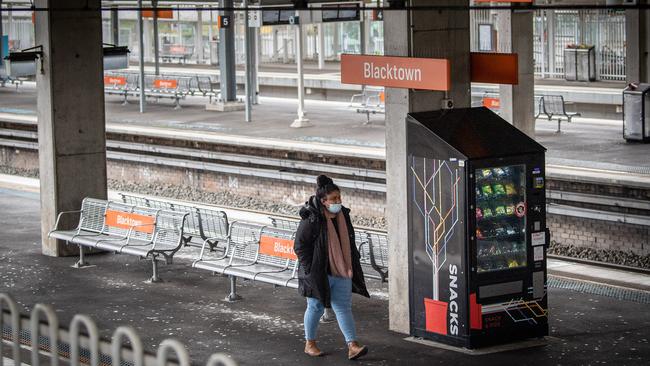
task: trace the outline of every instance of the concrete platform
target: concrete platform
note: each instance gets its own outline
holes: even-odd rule
[[[246,282],[240,284],[240,293],[245,299],[237,303],[226,303],[221,300],[227,292],[227,280],[188,268],[191,253],[180,252],[175,264],[161,267],[160,274],[167,281],[161,284],[148,284],[144,282],[150,270],[149,262],[130,257],[107,254],[88,257],[95,267],[78,270],[69,267],[76,259],[44,257],[40,254],[39,215],[39,201],[36,193],[0,188],[0,224],[3,234],[0,240],[0,292],[10,292],[26,309],[38,302],[53,304],[65,325],[75,313],[89,314],[98,322],[104,337],[119,325],[128,324],[135,327],[143,336],[145,347],[150,349],[164,338],[173,337],[183,340],[197,364],[204,363],[209,354],[216,352],[229,352],[241,365],[348,365],[342,337],[335,324],[321,327],[320,344],[328,354],[325,358],[310,359],[302,353],[302,317],[306,301],[293,290]],[[521,364],[534,365],[563,364],[594,364],[598,363],[639,365],[650,359],[650,317],[645,304],[617,300],[613,298],[551,288],[549,295],[551,336],[553,340],[543,347],[518,350],[479,356],[432,348],[404,341],[404,335],[388,332],[386,287],[370,281],[372,299],[354,298],[354,308],[360,339],[370,347],[370,354],[358,363],[364,365],[422,365],[441,364],[488,365]]]
[[[122,106],[118,97],[106,96],[107,123],[123,129],[156,128],[162,133],[168,128],[168,134],[178,134],[179,129],[198,138],[220,137],[234,141],[241,138],[243,144],[258,143],[293,145],[295,149],[318,147],[322,143],[323,148],[343,154],[378,157],[385,155],[385,123],[382,115],[370,115],[371,124],[365,125],[366,116],[350,109],[347,103],[338,102],[306,101],[306,112],[314,127],[295,129],[289,127],[296,117],[297,101],[290,99],[261,97],[261,104],[254,106],[251,123],[244,122],[244,112],[205,112],[206,97],[190,97],[182,102],[183,108],[175,111],[167,100],[159,104],[149,103],[145,115],[140,115],[135,98],[130,105]],[[650,173],[650,144],[627,143],[622,139],[622,121],[581,118],[575,118],[573,123],[562,123],[562,133],[556,133],[557,122],[538,119],[536,131],[538,141],[548,148],[547,163],[559,167],[572,167],[602,171],[623,172],[640,176],[636,179],[642,183]],[[12,88],[0,88],[0,118],[10,116],[35,122],[36,108],[35,86],[25,85],[17,92]]]

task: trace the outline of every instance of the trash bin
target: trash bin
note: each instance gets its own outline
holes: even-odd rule
[[[626,141],[639,141],[646,142],[650,141],[650,111],[647,110],[650,108],[650,84],[640,83],[631,83],[623,90],[623,136]]]
[[[583,45],[581,46],[577,46],[569,47],[564,49],[564,57],[565,79],[571,81],[596,81],[595,50],[594,46],[587,46]]]

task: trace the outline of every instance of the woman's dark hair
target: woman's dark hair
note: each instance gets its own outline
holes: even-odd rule
[[[325,175],[319,175],[317,178],[317,182],[316,197],[320,200],[326,198],[327,194],[331,193],[335,191],[340,191],[339,187],[333,182],[333,180]]]

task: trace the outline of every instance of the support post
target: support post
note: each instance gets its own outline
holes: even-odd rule
[[[298,103],[297,118],[289,127],[296,128],[308,127],[312,125],[310,121],[305,117],[304,106],[304,81],[303,56],[302,27],[300,23],[293,27],[295,28],[295,56],[297,65],[298,79],[297,81],[298,85]]]
[[[111,10],[111,28],[112,38],[111,36],[112,43],[118,46],[120,41],[119,38],[119,13],[117,7],[112,7]]]
[[[198,64],[202,64],[204,60],[203,47],[203,22],[202,15],[203,15],[201,10],[197,10],[197,20],[195,32],[195,52]]]
[[[631,9],[625,11],[626,57],[626,83],[639,82],[646,83],[650,82],[650,9]],[[648,5],[648,1],[644,0],[640,0],[638,5]]]
[[[249,22],[248,15],[249,17],[248,6],[248,0],[243,0],[242,4],[244,8],[244,32],[245,54],[245,59],[244,63],[245,69],[245,122],[251,122],[251,116],[252,100],[251,95],[252,91],[251,84],[251,70],[252,66],[251,59],[251,43],[249,27]]]
[[[450,0],[445,3],[458,8],[447,10],[394,10],[384,12],[385,55],[390,56],[445,58],[451,61],[451,89],[448,93],[442,92],[386,88],[386,155],[387,193],[386,216],[388,220],[389,258],[389,329],[401,333],[410,333],[409,264],[408,248],[410,237],[406,187],[407,183],[407,141],[405,120],[407,113],[440,109],[444,98],[451,98],[456,107],[470,107],[470,41],[468,0]],[[410,6],[425,6],[440,5],[438,0],[411,0]]]
[[[2,13],[3,15],[2,8],[2,1],[4,0],[0,0],[0,69],[4,68],[4,57],[2,57],[2,51],[4,46],[3,41],[4,40],[3,36],[4,34],[3,30]]]
[[[533,10],[518,9],[516,10],[500,10],[497,16],[499,43],[499,52],[516,53],[518,57],[518,85],[500,85],[500,116],[534,139],[535,131],[534,104],[534,67],[533,44]]]
[[[154,41],[153,39],[154,49],[154,63],[155,75],[160,75],[159,54],[159,38],[158,17],[158,13],[157,8],[158,0],[152,0],[153,12],[153,33]]]
[[[138,0],[138,9],[137,13],[138,21],[139,59],[139,84],[140,88],[139,99],[139,104],[140,114],[145,112],[146,97],[145,92],[145,83],[144,60],[144,34],[143,25],[142,4],[142,0]]]
[[[317,25],[318,37],[318,66],[319,70],[320,70],[324,69],[325,65],[325,52],[324,31],[324,27],[323,23],[318,23]]]
[[[235,38],[233,23],[229,27],[220,29],[219,55],[220,77],[221,96],[224,102],[236,101],[235,46]],[[227,9],[233,9],[233,0],[220,0],[220,7]],[[229,16],[232,22],[234,22],[234,12],[231,10],[223,10],[221,15]]]
[[[54,226],[59,211],[79,210],[84,197],[107,198],[105,121],[103,77],[102,24],[100,0],[35,0],[35,7],[50,10],[36,12],[35,31],[35,43],[43,47],[43,71],[36,74],[37,90],[37,106],[41,216],[42,254],[53,256],[77,255],[77,248],[66,245],[65,241],[48,238],[48,233]],[[61,228],[74,228],[78,221],[71,215],[64,215],[60,223]]]
[[[79,268],[88,267],[89,265],[89,263],[85,261],[84,247],[81,245],[79,245],[79,258],[77,262],[71,267],[75,268]]]

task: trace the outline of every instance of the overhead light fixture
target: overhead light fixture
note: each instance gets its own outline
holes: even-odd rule
[[[9,77],[19,77],[32,76],[36,74],[36,64],[37,60],[40,60],[40,73],[44,74],[43,61],[43,55],[42,46],[38,46],[26,49],[17,52],[12,52],[4,58],[6,62],[5,61],[6,72]]]
[[[104,70],[112,70],[128,68],[128,55],[131,51],[125,46],[118,46],[111,44],[104,44],[103,51],[103,60]]]

